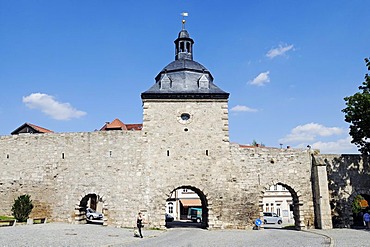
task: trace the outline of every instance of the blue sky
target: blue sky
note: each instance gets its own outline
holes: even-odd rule
[[[209,69],[215,79],[214,83],[230,94],[229,105],[230,141],[249,145],[253,140],[271,147],[287,146],[304,148],[308,145],[320,149],[322,153],[356,153],[358,148],[350,144],[347,124],[341,111],[346,106],[343,98],[357,92],[367,70],[363,59],[370,56],[370,35],[368,21],[370,2],[366,0],[312,1],[232,1],[169,0],[157,1],[104,1],[90,0],[86,1],[0,0],[0,135],[8,135],[26,121],[57,132],[70,132],[93,131],[102,127],[105,122],[118,118],[125,123],[142,123],[142,106],[140,94],[154,84],[154,78],[162,68],[174,60],[174,42],[181,27],[181,12],[188,12],[186,27],[194,41],[194,59]]]

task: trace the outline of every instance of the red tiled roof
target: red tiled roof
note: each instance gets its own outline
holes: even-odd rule
[[[142,128],[142,124],[125,124],[120,120],[118,118],[114,120],[111,123],[107,122],[100,130],[100,131],[117,130],[141,130]]]
[[[11,135],[14,135],[22,133],[52,133],[54,132],[50,130],[33,124],[27,123],[25,123],[22,125],[12,132],[11,131]]]
[[[282,148],[271,147],[267,147],[263,145],[262,146],[258,144],[256,146],[252,145],[248,145],[238,144],[240,148],[260,148],[275,149],[280,149]]]
[[[53,133],[53,131],[47,129],[33,124],[27,123],[25,123],[37,130],[41,133]]]
[[[125,124],[120,120],[118,118],[114,119],[111,123],[107,123],[105,128],[108,129],[118,129],[125,130],[127,129]]]
[[[127,131],[128,130],[141,130],[143,126],[142,124],[126,124]]]
[[[257,146],[245,145],[239,144],[239,147],[242,148],[253,148]]]

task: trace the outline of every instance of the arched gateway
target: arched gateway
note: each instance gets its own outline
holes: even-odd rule
[[[228,102],[229,94],[214,84],[214,78],[208,69],[193,59],[193,40],[183,26],[175,42],[175,60],[163,68],[155,78],[155,84],[141,95],[143,106],[143,127],[141,131],[114,130],[79,133],[52,133],[1,137],[0,153],[4,154],[0,164],[0,170],[5,171],[0,184],[0,195],[2,199],[0,214],[7,214],[15,197],[22,193],[29,193],[36,205],[49,205],[48,209],[37,212],[49,215],[52,220],[76,222],[74,209],[87,207],[98,202],[102,203],[105,223],[126,227],[135,226],[135,217],[139,211],[143,212],[146,222],[152,227],[165,228],[165,203],[172,191],[178,188],[191,188],[201,196],[204,226],[210,229],[225,229],[229,228],[250,229],[256,219],[263,217],[261,203],[266,186],[278,183],[285,185],[292,193],[294,200],[294,214],[297,228],[313,227],[316,221],[319,228],[331,228],[329,200],[324,162],[313,162],[311,150],[285,149],[243,146],[229,143]],[[78,187],[88,191],[100,191],[81,195]]]

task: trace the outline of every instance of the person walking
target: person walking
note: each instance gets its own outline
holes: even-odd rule
[[[137,226],[139,233],[140,237],[143,238],[142,232],[141,228],[142,230],[143,224],[143,220],[141,212],[139,212],[137,218]]]
[[[367,212],[365,212],[364,216],[363,214],[363,219],[366,229],[369,229],[370,227],[370,214]]]

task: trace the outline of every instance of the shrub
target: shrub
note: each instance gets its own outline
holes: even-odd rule
[[[16,200],[15,198],[14,203],[11,210],[13,215],[17,221],[24,222],[27,220],[33,208],[32,200],[30,200],[30,195],[27,194],[19,196]]]

